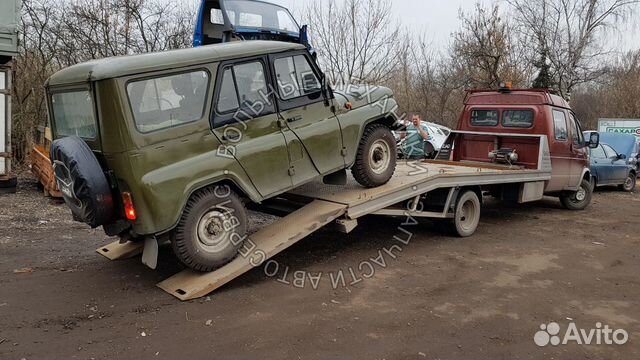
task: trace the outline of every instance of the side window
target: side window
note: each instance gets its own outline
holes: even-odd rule
[[[572,134],[572,139],[574,144],[577,145],[581,145],[585,143],[584,137],[582,131],[582,130],[577,120],[572,113],[569,114],[569,118]]]
[[[261,102],[268,92],[264,68],[261,62],[253,62],[234,66],[234,70],[238,95],[239,97],[241,108],[252,108]]]
[[[278,91],[282,100],[289,100],[303,96],[317,93],[321,90],[321,86],[320,82],[307,58],[303,55],[296,55],[296,56],[280,58],[274,61],[274,65],[278,87]]]
[[[568,141],[568,131],[566,117],[565,112],[557,110],[553,110],[554,129],[555,135],[556,140],[564,141]]]
[[[224,114],[241,112],[244,117],[250,118],[264,115],[272,112],[272,105],[269,101],[267,84],[263,63],[258,61],[239,64],[224,68],[221,83],[218,91],[216,103],[216,110],[218,114]]]
[[[235,81],[234,83],[233,73],[231,67],[224,70],[222,83],[219,94],[217,105],[217,109],[220,113],[224,113],[228,112],[233,111],[239,108],[238,96],[236,90]]]
[[[210,20],[211,24],[222,25],[224,25],[224,20],[223,13],[221,9],[212,8],[211,11],[210,16]]]
[[[531,110],[507,110],[503,112],[502,126],[506,127],[521,128],[530,128],[533,126],[534,118],[534,112]]]
[[[208,73],[204,71],[197,71],[188,73],[166,76],[132,82],[127,85],[127,92],[133,112],[135,123],[139,131],[146,133],[184,124],[201,119],[205,110],[207,88],[209,81]]]
[[[496,110],[473,110],[471,114],[471,126],[497,126],[499,122],[499,112]]]
[[[606,159],[607,157],[607,156],[602,146],[598,146],[597,148],[591,150],[591,155],[593,158],[600,159]]]
[[[612,148],[608,145],[607,144],[603,144],[602,146],[606,153],[607,157],[607,158],[612,159],[618,156],[618,153]]]

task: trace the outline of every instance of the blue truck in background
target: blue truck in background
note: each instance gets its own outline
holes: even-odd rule
[[[300,26],[287,8],[272,3],[256,0],[201,0],[194,35],[193,47],[197,47],[206,45],[245,40],[267,40],[300,43],[311,49],[307,25]]]

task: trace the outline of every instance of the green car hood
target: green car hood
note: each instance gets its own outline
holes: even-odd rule
[[[346,103],[351,102],[353,110],[370,104],[374,104],[378,102],[393,97],[393,92],[389,88],[371,85],[348,85],[333,91],[337,100],[341,106]]]

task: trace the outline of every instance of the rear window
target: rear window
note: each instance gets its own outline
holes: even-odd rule
[[[207,88],[209,83],[209,74],[202,70],[192,72],[132,82],[128,84],[127,90],[136,126],[140,132],[147,133],[181,125],[202,119],[205,109]]]
[[[533,126],[534,116],[534,112],[530,110],[507,110],[503,112],[502,126],[506,127],[519,128],[529,128]]]
[[[92,96],[90,92],[85,90],[73,92],[56,93],[52,95],[51,99],[53,115],[55,123],[55,129],[58,136],[76,136],[86,139],[95,139],[97,136],[97,126]]]
[[[496,110],[473,110],[471,114],[471,126],[497,126],[499,122],[499,112]]]

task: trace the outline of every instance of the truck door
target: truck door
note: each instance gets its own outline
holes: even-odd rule
[[[552,108],[553,128],[553,137],[550,142],[550,148],[552,164],[552,179],[548,188],[549,191],[553,191],[564,190],[572,186],[576,186],[573,180],[574,176],[572,173],[572,163],[573,157],[566,111],[564,109]]]
[[[570,186],[578,186],[581,182],[584,169],[590,167],[589,158],[589,153],[588,148],[585,144],[584,136],[580,124],[573,113],[569,111],[568,113],[569,117],[569,124],[571,131],[571,143],[570,147],[572,160],[571,165]]]
[[[331,102],[324,98],[322,89],[320,73],[311,59],[307,51],[296,51],[271,57],[272,69],[274,76],[274,86],[277,90],[278,104],[280,112],[280,118],[291,133],[285,131],[292,161],[292,170],[294,178],[294,185],[300,184],[320,175],[325,175],[343,169],[345,165],[341,128],[339,122],[332,109]]]
[[[273,98],[268,90],[266,58],[259,58],[238,62],[221,64],[218,71],[214,101],[213,129],[215,134],[223,145],[218,151],[218,156],[235,157],[262,196],[267,197],[291,188],[292,180],[289,174],[289,157],[284,135],[280,128],[278,116]]]

